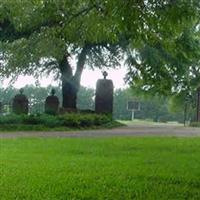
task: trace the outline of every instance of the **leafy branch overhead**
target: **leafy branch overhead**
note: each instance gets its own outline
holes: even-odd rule
[[[154,89],[158,91],[169,91],[176,90],[184,83],[186,74],[188,74],[188,70],[199,77],[199,34],[200,4],[199,0],[165,0],[161,1],[149,0],[128,0],[124,1],[118,0],[33,0],[26,1],[16,0],[0,0],[0,59],[0,70],[1,76],[17,76],[20,74],[29,74],[37,76],[44,72],[49,73],[53,73],[58,77],[69,80],[75,80],[80,83],[81,74],[85,66],[96,67],[114,67],[118,66],[125,60],[129,67],[127,79],[133,84],[145,90]],[[71,72],[76,68],[75,75]],[[72,61],[76,59],[76,65]]]

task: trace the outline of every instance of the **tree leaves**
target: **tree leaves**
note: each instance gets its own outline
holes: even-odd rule
[[[0,50],[4,56],[3,66],[0,69],[1,75],[35,74],[36,75],[42,71],[53,69],[48,65],[43,65],[43,60],[51,62],[53,60],[59,63],[65,54],[75,58],[84,46],[88,44],[92,47],[88,53],[86,63],[92,67],[100,67],[104,66],[113,67],[117,66],[124,58],[128,58],[129,69],[128,78],[130,82],[146,90],[154,89],[163,93],[180,90],[180,85],[184,83],[185,75],[190,67],[196,65],[199,54],[199,31],[197,28],[200,16],[200,4],[199,0],[179,0],[175,1],[169,0],[158,1],[152,0],[141,1],[137,0],[128,0],[124,1],[118,0],[72,0],[0,0]]]

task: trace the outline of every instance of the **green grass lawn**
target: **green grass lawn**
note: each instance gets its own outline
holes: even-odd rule
[[[0,199],[3,200],[17,199],[21,200],[25,199],[44,200],[93,199],[118,199],[122,200],[131,199],[200,199],[200,138],[180,138],[130,137],[118,137],[114,138],[87,138],[49,139],[45,138],[25,139],[0,139]]]

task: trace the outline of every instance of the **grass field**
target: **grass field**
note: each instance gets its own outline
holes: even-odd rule
[[[0,199],[3,200],[17,199],[21,200],[26,199],[43,200],[94,199],[118,199],[122,200],[131,199],[200,199],[200,138],[176,138],[134,137],[130,138],[126,137],[119,137],[115,138],[93,138],[87,139],[83,138],[53,139],[42,138],[28,139],[0,139]]]

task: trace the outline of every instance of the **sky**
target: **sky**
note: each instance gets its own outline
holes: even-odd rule
[[[97,80],[103,78],[102,71],[96,69],[95,71],[86,69],[83,72],[81,81],[81,85],[87,87],[91,88],[95,88]],[[126,69],[124,68],[120,68],[122,69],[113,69],[107,70],[108,74],[108,75],[107,79],[111,79],[113,81],[115,89],[128,87],[127,86],[124,81],[124,78],[126,74]],[[12,85],[17,88],[21,88],[25,86],[26,85],[31,84],[35,85],[36,80],[33,77],[29,76],[20,76],[17,81]],[[39,81],[41,86],[44,87],[48,86],[49,85],[57,86],[58,85],[58,81],[54,81],[52,77],[43,77],[41,81],[41,78]],[[5,80],[3,84],[3,87],[6,87],[10,85],[9,80]]]

